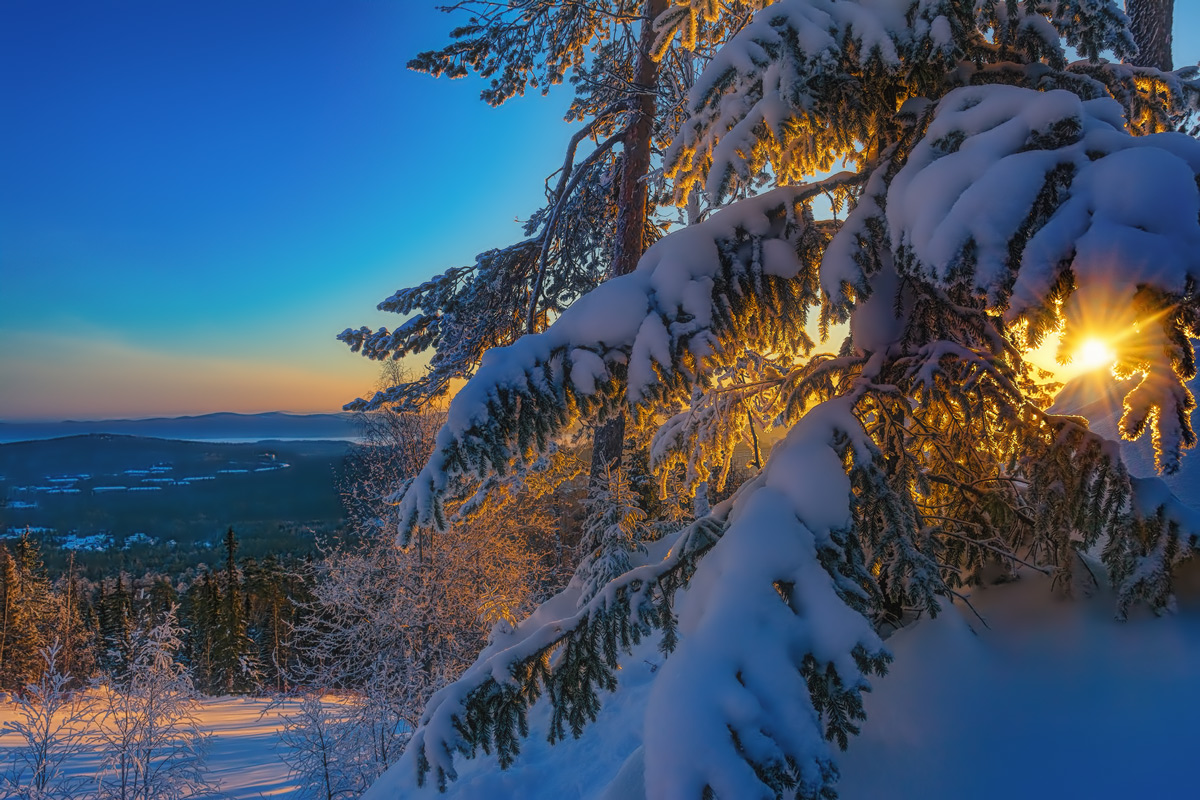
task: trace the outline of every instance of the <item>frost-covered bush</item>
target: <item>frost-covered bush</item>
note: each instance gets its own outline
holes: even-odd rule
[[[131,662],[123,673],[113,677],[101,693],[99,723],[95,740],[102,757],[97,793],[100,800],[171,800],[208,795],[213,789],[203,770],[208,744],[197,719],[198,697],[186,666],[179,659],[182,631],[177,623],[176,608],[171,607],[159,621],[134,632]]]
[[[334,692],[340,701],[333,706],[309,696],[281,736],[293,752],[292,771],[319,796],[357,795],[398,759],[430,695],[455,679],[470,664],[493,630],[509,630],[542,599],[565,584],[575,560],[562,540],[552,481],[544,489],[493,486],[464,506],[454,525],[436,536],[424,531],[406,551],[394,545],[395,507],[386,497],[423,463],[442,415],[382,408],[364,415],[364,445],[357,452],[354,474],[343,495],[350,512],[352,536],[330,544],[313,566],[311,600],[305,605],[305,621],[293,633],[306,658],[291,677],[308,692]],[[565,464],[565,453],[555,459]]]
[[[90,787],[86,778],[69,772],[66,766],[71,759],[92,749],[92,731],[97,715],[90,699],[82,692],[75,678],[64,670],[61,662],[62,646],[57,640],[39,652],[45,666],[40,679],[13,697],[16,718],[0,728],[0,734],[14,734],[19,744],[11,750],[10,761],[0,779],[0,789],[4,797],[16,800],[72,800],[86,796]]]

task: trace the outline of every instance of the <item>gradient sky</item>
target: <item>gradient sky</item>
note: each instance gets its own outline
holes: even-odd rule
[[[516,220],[541,204],[542,178],[557,167],[570,129],[561,120],[568,92],[522,98],[495,110],[478,100],[479,82],[436,80],[403,68],[416,52],[443,44],[455,19],[413,0],[5,0],[0,13],[0,420],[135,417],[229,411],[329,411],[372,388],[379,368],[333,339],[344,327],[394,325],[400,320],[373,307],[392,292],[521,236]],[[1176,63],[1196,63],[1200,54],[1200,3],[1176,3]]]
[[[437,80],[405,69],[407,58],[444,42],[453,18],[402,0],[6,0],[0,13],[0,306],[0,419],[169,415],[220,410],[333,410],[375,384],[379,366],[352,354],[333,337],[345,327],[393,325],[400,319],[373,308],[391,292],[521,235],[514,219],[538,207],[542,176],[554,170],[569,130],[561,118],[569,98],[533,96],[494,110],[478,100],[478,82]]]

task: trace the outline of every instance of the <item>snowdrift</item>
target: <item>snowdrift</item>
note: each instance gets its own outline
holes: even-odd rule
[[[1065,797],[1182,797],[1194,790],[1194,721],[1200,713],[1200,691],[1192,673],[1200,658],[1200,568],[1191,563],[1179,574],[1179,610],[1159,618],[1143,612],[1122,623],[1113,618],[1114,599],[1108,589],[1087,598],[1058,598],[1043,575],[1024,574],[1020,581],[975,590],[970,600],[987,625],[960,603],[934,620],[921,620],[895,633],[886,643],[897,659],[887,677],[873,679],[874,692],[866,697],[867,723],[840,758],[839,796],[845,800],[975,800]],[[620,675],[620,690],[609,696],[585,739],[546,744],[549,705],[542,700],[531,715],[531,733],[516,764],[502,772],[493,756],[459,762],[459,777],[442,796],[431,783],[417,790],[405,769],[392,769],[364,796],[364,800],[443,797],[478,800],[506,797],[632,800],[644,798],[641,723],[652,679],[663,660],[649,639],[637,648]],[[1090,565],[1104,584],[1098,563]],[[689,757],[705,759],[698,749]]]

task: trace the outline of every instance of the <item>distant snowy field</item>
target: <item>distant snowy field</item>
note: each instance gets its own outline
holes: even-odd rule
[[[293,798],[299,796],[299,788],[289,777],[289,769],[280,756],[284,749],[277,736],[285,718],[299,703],[289,702],[268,710],[271,700],[256,698],[224,698],[207,698],[198,716],[201,730],[212,735],[205,773],[217,789],[216,796],[230,800],[256,800],[260,798]],[[71,764],[70,773],[78,775],[94,774],[101,760],[98,755],[76,760]],[[0,737],[0,771],[7,767],[11,748],[17,745],[16,737],[10,734]],[[14,719],[13,705],[0,702],[0,724]]]
[[[866,700],[868,722],[840,759],[842,778],[837,789],[844,800],[1011,800],[1015,798],[1196,798],[1196,758],[1200,713],[1200,684],[1194,679],[1200,659],[1200,572],[1193,562],[1180,578],[1179,611],[1163,617],[1134,613],[1125,624],[1113,619],[1113,598],[1106,592],[1072,602],[1052,595],[1048,578],[1035,574],[1014,583],[975,590],[970,598],[989,628],[961,605],[895,633],[887,642],[896,662]],[[638,725],[618,724],[642,713],[654,666],[662,660],[651,646],[642,646],[621,673],[622,689],[601,712],[596,733],[587,743],[569,740],[555,747],[545,746],[546,708],[542,702],[531,719],[532,734],[515,766],[500,773],[493,757],[460,764],[460,780],[450,785],[449,797],[488,800],[495,798],[596,798],[630,800],[642,797]],[[413,792],[409,777],[392,770],[365,797],[371,800],[442,797],[433,786]]]

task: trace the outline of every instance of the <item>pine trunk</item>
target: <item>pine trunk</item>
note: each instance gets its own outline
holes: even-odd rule
[[[658,77],[658,64],[651,56],[654,39],[653,21],[667,8],[668,0],[646,0],[639,38],[639,50],[635,66],[634,87],[638,93],[631,101],[631,122],[623,140],[623,157],[618,199],[618,212],[611,278],[633,272],[645,248],[647,196],[645,180],[650,168],[652,140],[655,116],[655,89]],[[610,469],[620,469],[626,419],[623,413],[606,422],[595,433],[590,473],[592,482],[596,482]]]
[[[1125,8],[1131,22],[1131,30],[1139,52],[1131,62],[1139,66],[1153,67],[1165,71],[1172,71],[1173,12],[1174,0],[1126,0]]]

